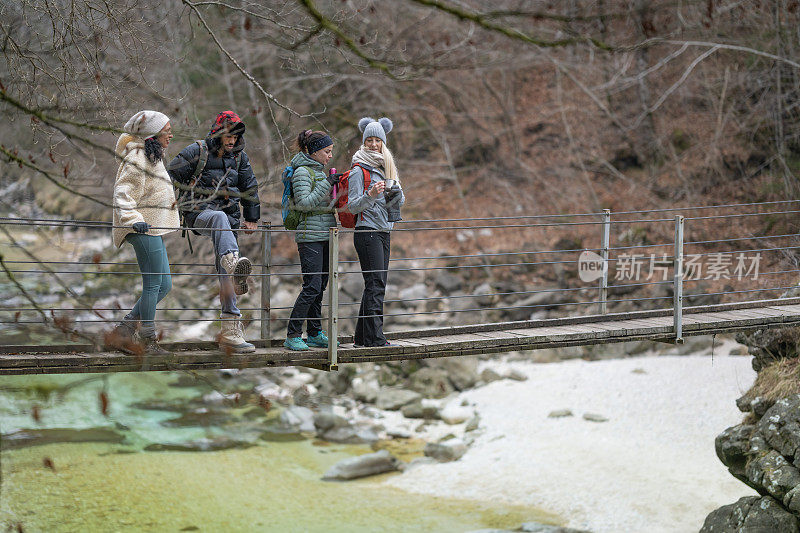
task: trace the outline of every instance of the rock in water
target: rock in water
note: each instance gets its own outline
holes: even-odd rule
[[[424,449],[424,455],[435,459],[440,462],[447,462],[456,460],[462,457],[467,450],[466,445],[461,439],[454,438],[438,443],[427,443]]]
[[[518,531],[529,533],[590,533],[584,530],[580,530],[558,526],[544,524],[533,522],[522,523],[521,527]]]
[[[386,450],[382,450],[378,452],[350,458],[341,461],[329,469],[321,479],[328,481],[337,480],[349,480],[398,470],[400,461],[394,457]]]
[[[322,433],[320,437],[325,440],[331,442],[351,444],[372,443],[380,439],[378,435],[370,426],[359,424],[334,427]]]
[[[742,498],[735,503],[721,507],[708,515],[699,533],[714,533],[763,532],[800,533],[797,519],[770,496],[759,497],[755,495]]]
[[[608,420],[609,419],[601,415],[593,413],[586,413],[583,415],[583,419],[594,422],[607,422]]]
[[[316,428],[321,431],[326,431],[333,428],[348,426],[348,420],[343,417],[333,413],[332,410],[323,410],[313,414],[313,421]]]
[[[119,444],[125,442],[125,436],[110,428],[97,427],[99,428],[75,429],[64,428],[44,429],[25,429],[3,434],[1,440],[2,450],[15,449],[33,446],[64,442],[99,442]]]
[[[282,412],[279,417],[279,421],[282,426],[289,428],[294,428],[303,432],[315,432],[314,419],[314,413],[309,408],[298,406],[290,406]]]
[[[216,451],[232,449],[242,449],[254,446],[254,444],[247,442],[239,441],[225,437],[217,437],[210,439],[198,439],[193,441],[179,442],[156,443],[148,445],[143,449],[146,451],[172,451],[195,452]]]

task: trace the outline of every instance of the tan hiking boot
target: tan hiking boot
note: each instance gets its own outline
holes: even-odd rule
[[[255,346],[244,339],[244,329],[240,319],[237,315],[223,313],[220,318],[222,319],[221,330],[218,339],[219,349],[225,353],[239,354],[246,353],[251,353],[255,351]]]
[[[233,278],[234,291],[236,295],[241,295],[247,293],[249,289],[247,279],[252,270],[252,263],[248,258],[239,256],[238,252],[230,252],[220,257],[220,265],[227,274]]]

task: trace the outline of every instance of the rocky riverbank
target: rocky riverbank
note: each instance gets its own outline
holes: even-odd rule
[[[759,495],[745,496],[710,513],[700,532],[711,533],[777,531],[788,533],[800,531],[800,363],[798,345],[798,327],[772,330],[763,330],[739,337],[740,342],[748,345],[753,356],[752,366],[759,374],[754,384],[735,404],[746,414],[742,422],[725,430],[716,439],[716,453],[732,476],[756,491]]]

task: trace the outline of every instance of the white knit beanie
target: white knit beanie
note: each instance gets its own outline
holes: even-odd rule
[[[162,113],[156,111],[146,110],[138,112],[128,120],[124,127],[125,132],[144,138],[155,136],[164,128],[169,121],[169,117]]]
[[[369,117],[364,117],[358,121],[359,130],[363,132],[362,143],[369,137],[377,137],[381,139],[384,144],[386,144],[386,133],[389,133],[393,127],[393,123],[389,118],[383,117],[377,121],[373,118]]]

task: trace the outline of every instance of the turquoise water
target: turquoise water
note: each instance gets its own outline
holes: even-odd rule
[[[559,518],[535,508],[414,495],[381,484],[384,479],[396,473],[343,483],[324,482],[319,479],[328,468],[344,458],[373,451],[368,446],[338,445],[310,439],[276,441],[274,435],[262,438],[275,421],[277,409],[266,412],[247,398],[239,405],[209,409],[197,418],[183,419],[187,426],[173,427],[179,412],[136,408],[137,401],[186,407],[211,388],[201,380],[192,382],[185,373],[128,373],[124,374],[0,377],[0,429],[3,435],[0,527],[22,526],[25,531],[465,531],[491,527],[513,529],[527,521],[559,524]],[[11,448],[10,434],[20,430],[40,430],[43,436],[51,436],[47,430],[104,428],[100,436],[121,436],[122,442],[57,442]],[[249,447],[207,452],[143,452],[146,444],[222,437],[233,439]],[[419,454],[420,442],[398,447],[405,460]],[[179,379],[194,386],[169,386]]]

